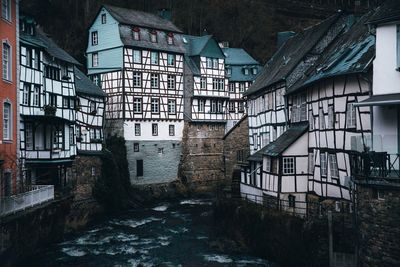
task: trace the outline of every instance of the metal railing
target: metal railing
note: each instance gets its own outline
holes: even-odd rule
[[[40,204],[48,201],[54,199],[54,185],[33,185],[32,190],[23,193],[6,197],[0,199],[0,216],[2,216],[29,208]]]

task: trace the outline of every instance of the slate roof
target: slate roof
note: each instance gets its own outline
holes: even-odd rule
[[[258,75],[259,75],[262,69],[261,65],[243,65],[245,66],[232,65],[231,68],[231,75],[228,76],[228,80],[231,81],[239,82],[250,81],[254,81]],[[245,75],[244,72],[243,68],[246,68],[244,67],[250,68],[249,71],[249,75]],[[252,74],[252,72],[251,68],[253,68],[256,67],[257,69],[257,73],[256,75]]]
[[[347,31],[339,36],[324,52],[314,65],[312,66],[306,71],[304,76],[293,85],[286,90],[287,95],[299,90],[304,86],[309,85],[322,79],[338,76],[346,74],[367,72],[369,70],[375,55],[375,37],[370,32],[367,25],[365,24],[371,16],[372,12],[366,14],[361,18]]]
[[[81,65],[78,61],[71,56],[65,51],[61,48],[50,38],[38,27],[37,28],[36,26],[34,35],[30,35],[23,32],[20,33],[20,41],[26,44],[31,45],[42,48],[46,51],[49,55],[64,61],[77,65]]]
[[[96,85],[82,72],[77,68],[75,66],[74,70],[74,74],[75,88],[77,93],[79,94],[79,93],[96,96],[105,97],[106,93],[102,91],[102,89]]]
[[[185,62],[192,72],[192,74],[196,76],[200,76],[201,74],[200,70],[197,65],[191,57],[187,56],[185,56]]]
[[[226,57],[225,60],[225,64],[228,65],[259,65],[259,62],[258,62],[245,51],[244,49],[240,48],[222,48],[223,51]]]
[[[189,35],[185,35],[184,37],[186,40],[185,45],[186,49],[186,53],[190,56],[199,56],[203,50],[206,46],[210,39],[213,38],[212,35],[196,36]]]
[[[139,26],[148,28],[153,29],[157,29],[172,32],[181,33],[183,32],[170,21],[163,18],[157,15],[151,13],[135,10],[107,5],[103,5],[107,10],[119,23],[134,26]]]
[[[279,137],[273,142],[270,143],[260,150],[261,151],[263,155],[272,156],[276,157],[283,153],[283,152],[299,138],[308,130],[308,122],[304,123],[300,123],[294,124]]]
[[[121,40],[125,46],[129,46],[140,47],[153,50],[159,50],[166,51],[183,54],[185,51],[183,40],[183,36],[180,34],[174,34],[174,44],[170,45],[167,42],[166,33],[161,31],[157,31],[157,42],[155,43],[151,42],[150,38],[150,34],[143,32],[141,33],[140,40],[134,40],[132,32],[132,27],[128,25],[120,25],[119,29],[120,33]]]
[[[354,104],[357,106],[383,106],[396,105],[400,105],[400,93],[396,93],[398,94],[391,94],[377,95],[373,95],[369,97],[369,98],[357,103]]]
[[[342,14],[338,13],[316,25],[310,27],[290,38],[286,41],[266,64],[261,73],[250,88],[244,94],[245,96],[253,94],[269,86],[284,80],[304,57],[317,43]]]
[[[377,8],[376,13],[369,19],[368,23],[376,25],[377,24],[392,22],[396,21],[400,21],[400,4],[399,0],[386,0],[381,6]]]

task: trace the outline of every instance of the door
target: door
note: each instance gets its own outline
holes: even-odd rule
[[[136,163],[137,167],[137,177],[142,177],[143,175],[143,160],[137,160],[137,165]]]

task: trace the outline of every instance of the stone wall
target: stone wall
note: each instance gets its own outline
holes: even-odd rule
[[[231,180],[234,169],[240,169],[239,164],[246,160],[249,154],[249,150],[248,125],[248,120],[247,115],[235,125],[224,137],[224,147],[225,171],[224,175],[226,180]]]
[[[130,180],[133,185],[166,183],[171,182],[178,179],[178,169],[182,148],[181,142],[168,140],[166,141],[126,141],[127,154],[127,158],[129,165]],[[138,177],[137,173],[137,160],[143,160],[143,175]],[[137,144],[138,151],[134,151],[135,143]]]
[[[0,262],[1,267],[16,266],[23,260],[31,255],[37,253],[40,248],[55,242],[62,240],[64,233],[66,218],[67,214],[70,212],[71,198],[65,198],[65,199],[49,202],[43,205],[0,218]],[[25,264],[21,264],[21,266],[29,266],[29,263]]]
[[[222,123],[191,123],[187,122],[185,125],[182,144],[182,157],[180,165],[180,177],[183,182],[189,186],[189,189],[196,191],[206,191],[212,188],[224,180],[223,147],[223,138],[225,125]]]
[[[377,188],[358,185],[357,190],[357,196],[358,200],[357,211],[359,227],[359,252],[360,266],[367,267],[378,266],[382,267],[391,266],[400,266],[400,187],[386,188]]]

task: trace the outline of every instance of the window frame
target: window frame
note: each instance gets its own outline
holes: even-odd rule
[[[158,73],[151,73],[150,76],[151,79],[150,80],[151,89],[159,89],[160,85],[160,81],[159,79],[160,77]]]
[[[200,89],[202,90],[206,90],[207,88],[207,78],[205,77],[200,77]]]
[[[339,179],[339,174],[337,158],[336,154],[328,154],[329,162],[330,171],[330,175],[332,179]]]
[[[134,64],[141,64],[142,62],[142,52],[143,51],[139,50],[134,49],[132,52],[132,59]]]
[[[135,123],[134,127],[136,128],[134,128],[135,132],[135,136],[141,136],[141,124],[139,123]]]
[[[154,114],[159,114],[160,112],[160,99],[158,98],[151,98],[151,113]]]
[[[2,68],[3,68],[2,72],[2,76],[3,80],[10,82],[12,81],[12,74],[13,76],[12,67],[12,48],[11,44],[7,41],[3,41],[2,44]]]
[[[104,13],[102,14],[101,15],[101,24],[106,24],[107,22],[107,15],[108,14]]]
[[[91,32],[91,42],[92,46],[97,46],[99,41],[98,36],[98,31],[95,31]]]
[[[92,53],[92,67],[98,67],[99,63],[99,56],[97,52],[96,53]]]
[[[11,15],[12,11],[11,4],[11,0],[2,0],[2,6],[1,4],[2,13],[1,15],[3,19],[9,22],[11,22],[12,18]],[[4,8],[4,4],[6,3],[6,8]],[[5,10],[6,12],[6,13],[4,12]]]
[[[176,66],[175,65],[175,61],[176,61],[175,57],[177,57],[173,54],[167,54],[167,66],[172,67]]]
[[[138,88],[142,87],[142,72],[138,72],[137,71],[133,72],[133,86],[134,88]]]
[[[346,106],[346,128],[355,129],[357,126],[357,120],[356,107],[354,106],[354,102],[348,102]]]
[[[327,159],[327,153],[325,152],[320,152],[320,173],[321,177],[322,177],[326,178],[327,176],[327,166],[328,168]]]
[[[171,124],[169,126],[169,136],[175,136],[175,125]]]
[[[171,74],[167,75],[167,89],[170,90],[176,90],[176,75],[169,75]]]
[[[198,112],[205,112],[205,100],[203,99],[199,99],[198,102]]]
[[[171,115],[176,115],[176,100],[174,99],[168,99],[168,114]]]
[[[4,101],[3,104],[3,122],[2,120],[3,126],[3,140],[8,142],[13,140],[12,135],[13,135],[12,126],[13,128],[12,105],[9,101]],[[6,114],[7,114],[8,117],[6,117]],[[6,108],[8,111],[6,112]]]
[[[133,100],[133,110],[135,114],[142,114],[143,110],[143,102],[142,98],[138,98],[136,96]]]
[[[153,65],[159,65],[159,53],[155,51],[151,51],[150,54],[150,64]]]
[[[295,173],[295,157],[287,156],[289,157],[282,157],[282,171],[283,175],[294,175]]]
[[[152,136],[158,136],[158,124],[157,123],[153,123],[152,126]]]

